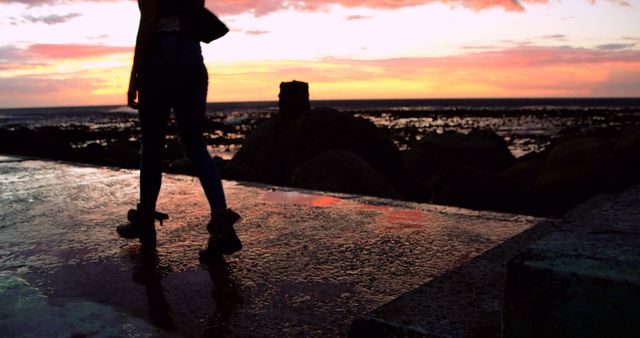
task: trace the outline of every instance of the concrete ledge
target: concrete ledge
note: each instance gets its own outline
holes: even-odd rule
[[[437,278],[358,318],[351,325],[349,337],[498,337],[501,331],[501,317],[504,287],[504,279],[507,261],[515,256],[530,244],[555,230],[549,222],[541,222],[532,228],[508,240],[496,247],[449,271]]]
[[[504,337],[640,337],[640,305],[640,236],[632,233],[604,233],[560,232],[536,243],[509,263],[507,276],[504,315]]]
[[[504,322],[504,337],[640,337],[640,326],[637,322],[640,296],[640,192],[640,186],[634,186],[621,193],[599,195],[570,211],[557,226],[562,231],[534,244],[511,262],[508,267]]]

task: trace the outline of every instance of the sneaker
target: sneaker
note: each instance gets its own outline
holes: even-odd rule
[[[200,251],[200,258],[203,260],[208,260],[218,258],[222,255],[228,255],[236,252],[242,250],[242,244],[235,231],[233,225],[242,217],[230,209],[226,209],[214,215],[207,226],[210,236],[207,248]]]

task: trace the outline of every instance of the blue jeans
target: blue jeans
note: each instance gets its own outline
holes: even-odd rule
[[[191,162],[199,178],[212,211],[227,208],[219,170],[209,154],[202,133],[202,127],[206,110],[206,101],[208,82],[208,75],[203,60],[199,43],[176,32],[156,34],[150,54],[141,69],[139,87],[139,114],[141,130],[140,201],[142,212],[154,212],[160,189],[162,176],[161,166],[165,143],[166,129],[170,113],[173,109],[177,122],[180,139],[187,157]]]

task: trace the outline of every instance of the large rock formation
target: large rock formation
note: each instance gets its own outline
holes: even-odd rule
[[[346,150],[358,155],[364,159],[370,166],[378,171],[399,190],[403,190],[403,170],[400,152],[387,134],[383,130],[379,129],[370,121],[332,109],[326,108],[322,109],[315,109],[299,117],[292,131],[292,145],[288,167],[290,174],[306,162],[322,152],[329,150]]]
[[[341,150],[326,150],[307,161],[297,168],[291,177],[291,185],[293,186],[325,191],[338,191],[346,193],[360,194],[390,198],[402,198],[396,190],[378,171],[370,166],[368,162],[356,154],[349,151]]]
[[[367,120],[329,108],[309,109],[308,84],[296,81],[280,85],[280,112],[249,134],[242,147],[224,169],[225,178],[331,191],[399,198],[474,208],[540,215],[559,215],[598,192],[618,190],[640,181],[640,127],[631,128],[622,133],[615,129],[597,130],[591,135],[567,136],[556,140],[543,152],[529,154],[515,160],[504,139],[491,130],[472,130],[466,134],[455,132],[426,134],[408,150],[401,153],[386,132]]]
[[[624,130],[616,142],[613,147],[613,153],[611,162],[608,167],[606,175],[604,179],[605,189],[609,191],[619,191],[631,185],[640,183],[640,126],[636,126]]]
[[[449,132],[441,134],[431,133],[424,135],[422,139],[412,146],[406,157],[408,166],[420,176],[427,176],[436,171],[465,166],[482,169],[491,172],[496,172],[505,168],[513,162],[514,158],[503,138],[502,138],[490,130],[473,129],[467,134]]]
[[[540,211],[535,195],[524,186],[504,178],[497,174],[471,167],[461,167],[450,172],[435,186],[431,202],[439,204],[452,205],[475,209],[491,210],[529,214],[536,214]]]
[[[415,177],[419,190],[414,192],[413,197],[418,200],[435,202],[443,200],[441,188],[446,185],[451,188],[455,185],[457,188],[448,191],[464,194],[473,186],[464,187],[456,184],[448,184],[448,180],[457,179],[454,173],[460,169],[465,168],[491,173],[498,172],[514,162],[514,158],[504,140],[492,131],[488,130],[473,130],[466,134],[451,132],[441,134],[433,133],[426,134],[421,140],[412,146],[410,150],[403,152],[403,160],[408,171]]]
[[[281,102],[280,107],[286,109],[258,127],[246,139],[242,147],[225,167],[224,172],[225,177],[233,179],[256,181],[279,185],[295,185],[300,187],[322,189],[349,193],[372,194],[382,196],[400,196],[396,191],[402,192],[404,188],[404,176],[400,153],[389,137],[370,121],[328,108],[320,108],[300,113],[290,109],[305,109],[304,99],[309,94],[299,90],[305,86],[299,82],[295,82],[290,85],[282,84],[280,98],[287,97],[286,102]],[[364,184],[364,180],[357,184],[348,183],[349,177],[358,171],[362,171],[363,177],[370,177],[378,187],[372,190]],[[377,183],[379,174],[389,184]],[[291,97],[292,93],[302,96],[298,99]],[[343,163],[331,163],[330,157],[335,161],[346,161]],[[343,152],[334,151],[344,151],[353,154],[348,156]],[[312,163],[318,167],[311,170]],[[296,179],[292,180],[295,172]]]
[[[551,213],[560,213],[577,204],[584,201],[601,190],[603,176],[607,165],[611,159],[612,146],[610,141],[606,139],[593,137],[577,137],[558,144],[550,151],[538,175],[534,188],[543,196]]]

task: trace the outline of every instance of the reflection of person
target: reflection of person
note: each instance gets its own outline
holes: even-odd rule
[[[136,264],[135,264],[132,277],[135,282],[144,285],[148,302],[150,319],[156,325],[166,330],[170,330],[174,327],[170,312],[169,306],[165,297],[161,283],[162,276],[160,272],[158,256],[155,249],[141,251],[140,256],[134,256]]]
[[[233,274],[230,266],[222,257],[205,261],[205,267],[208,271],[212,284],[211,294],[213,302],[212,312],[207,315],[206,328],[203,336],[208,337],[228,336],[232,333],[230,325],[230,321],[244,301],[239,284]],[[134,262],[132,277],[134,282],[144,286],[148,304],[148,312],[151,322],[162,329],[170,331],[180,327],[180,321],[174,322],[173,313],[165,295],[162,280],[168,270],[166,266],[161,266],[157,251],[153,249],[133,253],[131,257]]]
[[[233,275],[229,265],[224,259],[208,260],[206,266],[212,281],[212,292],[211,294],[215,304],[215,312],[208,317],[207,328],[204,336],[211,337],[226,336],[231,335],[230,320],[241,306],[243,302],[243,298],[240,287]]]
[[[210,205],[212,218],[207,227],[211,235],[206,250],[201,251],[201,259],[232,253],[241,249],[241,244],[232,226],[241,216],[227,208],[219,171],[207,150],[202,134],[202,126],[206,109],[206,99],[208,83],[208,74],[203,62],[199,41],[195,38],[194,25],[183,18],[197,16],[195,11],[203,10],[204,0],[138,0],[141,15],[128,93],[128,105],[139,110],[141,137],[140,203],[129,217],[131,223],[117,227],[118,234],[127,239],[138,238],[143,245],[154,247],[156,243],[156,233],[154,223],[155,208],[161,184],[161,164],[165,141],[165,133],[170,111],[174,111],[182,144],[186,154],[195,169]]]

